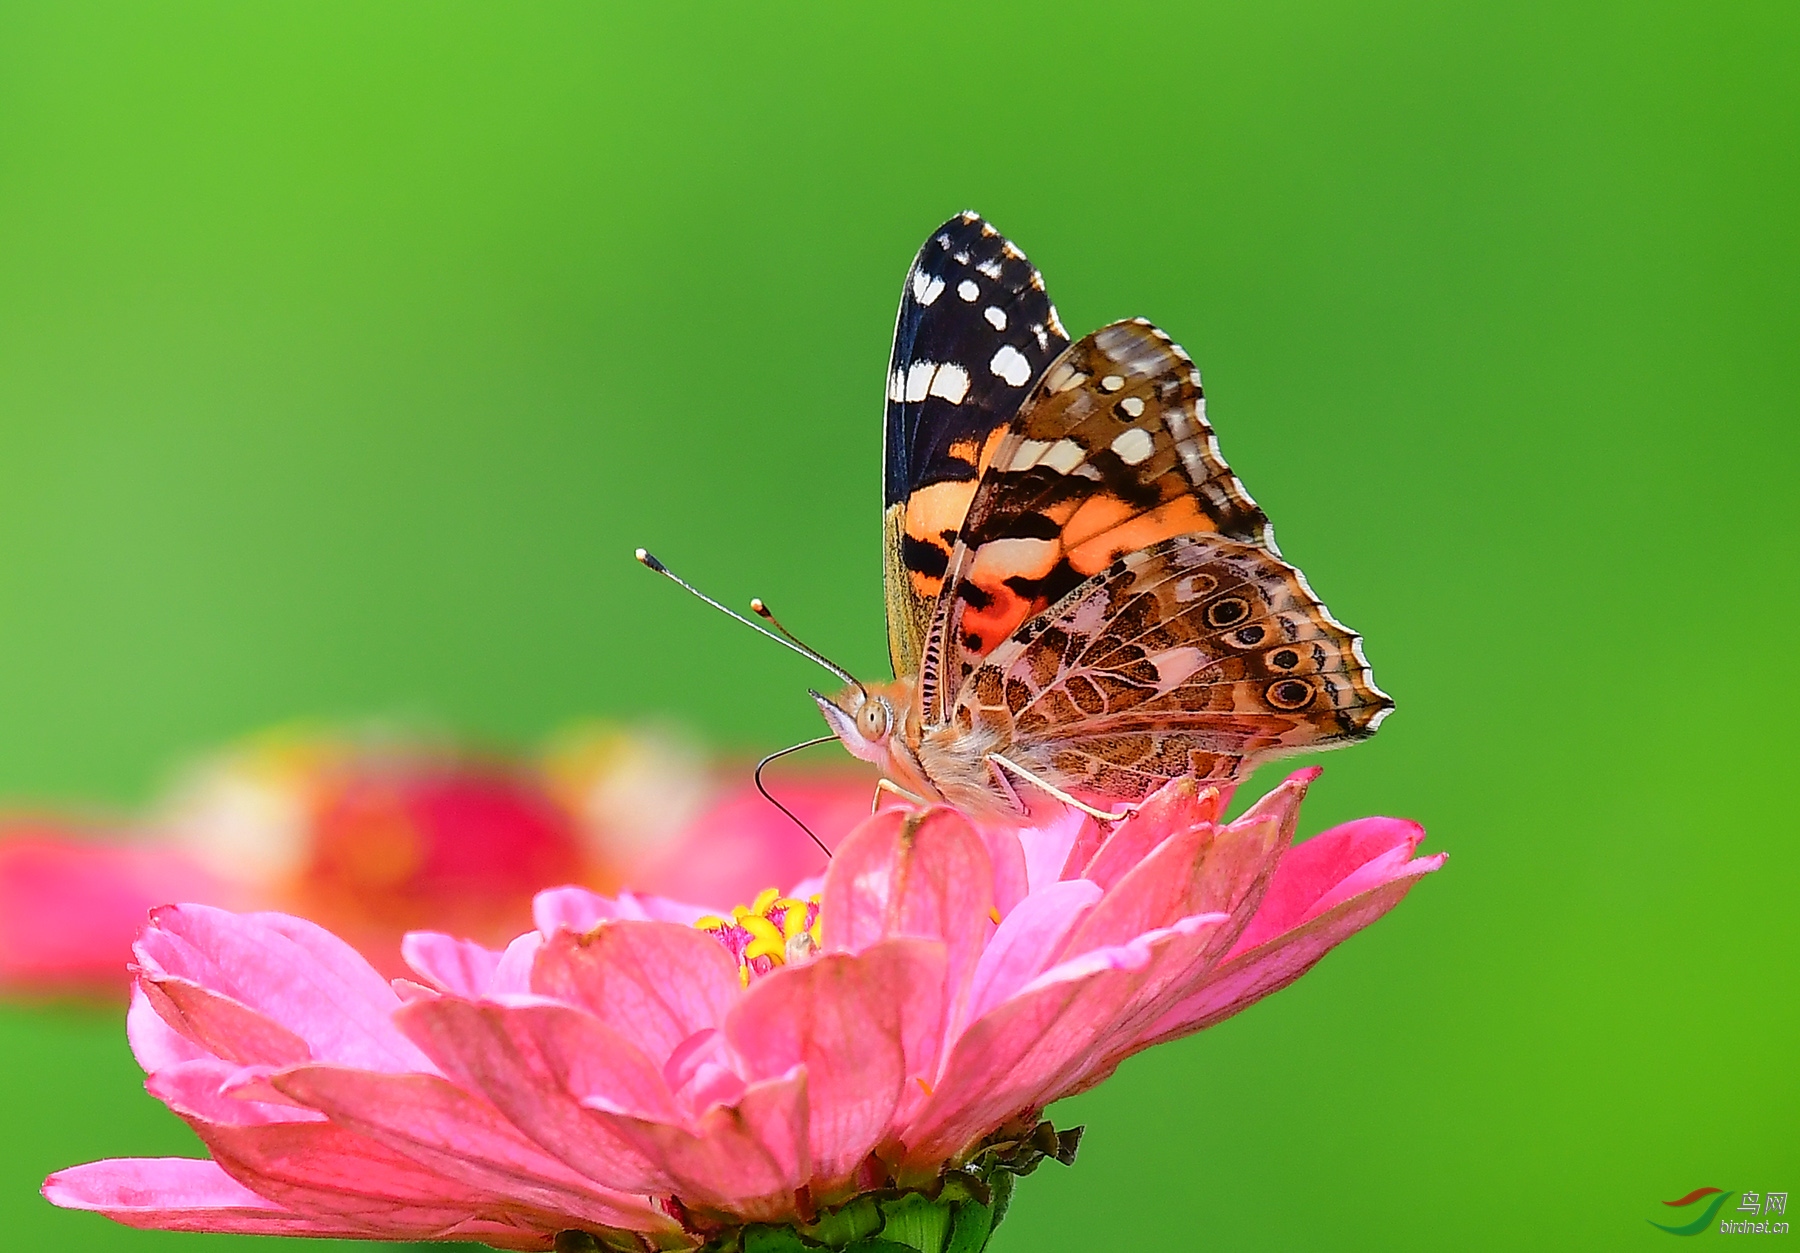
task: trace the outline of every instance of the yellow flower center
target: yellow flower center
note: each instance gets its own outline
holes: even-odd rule
[[[781,896],[777,888],[769,888],[760,893],[750,905],[735,906],[729,918],[708,915],[696,920],[694,926],[715,936],[737,959],[741,983],[747,987],[752,978],[789,964],[798,964],[809,959],[820,947],[820,898],[816,894],[803,900]]]

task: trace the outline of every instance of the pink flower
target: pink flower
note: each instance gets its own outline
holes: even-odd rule
[[[130,1038],[153,1092],[196,1129],[213,1160],[119,1159],[63,1170],[44,1184],[48,1199],[138,1226],[213,1231],[478,1240],[509,1249],[547,1249],[568,1230],[623,1248],[682,1248],[728,1239],[743,1223],[832,1224],[898,1239],[892,1191],[876,1210],[872,1189],[911,1189],[918,1204],[953,1205],[958,1245],[978,1250],[996,1213],[986,1202],[1045,1153],[1067,1158],[1073,1145],[1037,1120],[1046,1104],[1099,1083],[1131,1053],[1217,1022],[1297,978],[1333,946],[1389,910],[1443,855],[1413,858],[1423,830],[1399,819],[1364,818],[1290,848],[1300,800],[1315,771],[1301,771],[1227,826],[1216,793],[1178,779],[1108,833],[1071,819],[1034,832],[978,831],[952,810],[884,811],[846,837],[816,893],[776,894],[717,917],[662,899],[558,889],[537,897],[537,928],[498,952],[435,933],[408,936],[404,955],[419,981],[389,984],[343,942],[297,918],[186,906],[159,909],[139,942]]]
[[[10,991],[55,994],[84,993],[121,994],[130,982],[125,960],[151,906],[170,899],[232,900],[231,889],[183,851],[107,843],[62,818],[15,819],[0,825],[0,986]]]
[[[400,975],[399,940],[408,930],[428,926],[501,945],[530,922],[532,896],[546,886],[574,881],[604,890],[626,881],[649,891],[730,900],[823,870],[824,858],[808,838],[751,787],[747,763],[716,764],[672,736],[590,727],[562,737],[538,760],[477,753],[409,738],[269,733],[200,762],[152,817],[102,827],[55,816],[0,822],[0,990],[115,995],[127,987],[131,945],[151,907],[172,900],[288,911],[313,919],[349,941],[387,975]],[[844,831],[868,811],[873,777],[839,771],[783,776],[776,792],[818,831]]]
[[[641,890],[691,899],[730,901],[748,899],[769,883],[794,883],[823,873],[827,858],[792,820],[765,800],[748,781],[725,790],[676,836],[646,854],[630,871],[628,881]],[[770,784],[773,792],[810,829],[823,835],[846,832],[869,815],[875,790],[874,775],[863,770],[821,769],[806,773],[794,773]],[[749,769],[738,772],[747,781]]]

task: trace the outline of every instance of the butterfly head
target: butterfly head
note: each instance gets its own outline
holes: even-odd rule
[[[829,697],[815,690],[811,692],[829,727],[853,756],[886,768],[902,750],[903,736],[895,736],[910,701],[910,680],[899,680],[890,684],[851,684]]]

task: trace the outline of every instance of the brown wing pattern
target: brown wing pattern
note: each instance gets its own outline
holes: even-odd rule
[[[960,686],[946,735],[1005,744],[1020,764],[1075,795],[1138,800],[1168,779],[1186,774],[1223,779],[1237,776],[1259,760],[1307,749],[1330,748],[1369,736],[1393,705],[1375,685],[1357,636],[1332,618],[1299,572],[1261,547],[1206,533],[1165,539],[1121,558],[990,653]]]
[[[1135,319],[1109,325],[1083,338],[1050,364],[1001,440],[992,448],[949,560],[946,581],[954,593],[941,598],[926,640],[920,695],[928,716],[944,717],[943,701],[975,664],[1027,621],[1120,557],[1179,534],[1214,533],[1276,553],[1269,521],[1226,465],[1205,415],[1200,376],[1187,354],[1147,320]]]

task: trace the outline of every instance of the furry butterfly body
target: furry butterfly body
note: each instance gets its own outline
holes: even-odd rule
[[[1370,736],[1394,705],[1375,684],[1357,635],[1331,617],[1298,570],[1281,559],[1268,520],[1224,461],[1206,416],[1199,372],[1167,335],[1141,318],[1110,324],[1071,344],[1037,273],[1018,249],[975,214],[961,214],[932,234],[915,258],[903,289],[888,380],[884,470],[884,570],[893,684],[849,686],[830,698],[814,694],[830,727],[852,753],[878,765],[892,788],[989,818],[1025,817],[1046,798],[1114,815],[1178,775],[1228,782],[1273,756],[1337,746]]]

